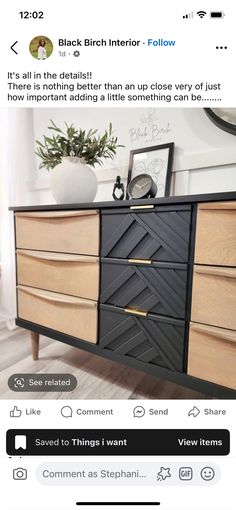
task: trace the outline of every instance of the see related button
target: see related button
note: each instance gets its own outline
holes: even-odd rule
[[[13,374],[8,380],[8,385],[11,390],[15,392],[70,392],[74,390],[77,386],[77,380],[75,376],[71,374],[34,374],[30,373],[28,374]]]

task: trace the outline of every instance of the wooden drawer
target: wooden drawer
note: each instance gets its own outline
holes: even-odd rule
[[[236,266],[236,201],[232,202],[207,203],[198,205],[195,255],[195,262],[201,264],[223,265],[230,266]]]
[[[191,215],[191,206],[185,205],[181,206],[177,206],[154,207],[153,205],[145,206],[137,206],[139,205],[128,208],[120,208],[108,210],[102,210],[102,225],[101,256],[107,257],[127,259],[134,258],[168,262],[188,262]]]
[[[89,210],[75,211],[55,211],[41,212],[15,213],[16,227],[16,247],[24,249],[39,250],[90,255],[99,255],[99,212],[95,210]]]
[[[236,389],[236,332],[228,330],[197,324],[191,324],[190,329],[190,335],[188,361],[188,374],[229,388]]]
[[[109,304],[123,308],[130,307],[140,309],[149,312],[177,318],[185,318],[187,271],[187,264],[146,262],[135,259],[127,261],[116,259],[103,258],[101,265],[101,290],[100,301],[105,304]]]
[[[41,290],[22,286],[18,286],[18,317],[20,318],[72,336],[93,343],[97,343],[97,303],[93,301]]]
[[[94,300],[98,300],[99,286],[99,259],[92,256],[83,256],[79,255],[37,251],[23,250],[17,250],[17,283],[24,285],[70,295],[82,297]]]
[[[107,305],[100,305],[100,330],[99,345],[103,348],[114,352],[125,357],[134,358],[146,364],[161,366],[169,369],[173,371],[183,372],[184,356],[184,341],[185,325],[184,321],[154,315],[136,311],[127,310]]]
[[[191,321],[203,323],[224,328],[235,329],[236,331],[236,268],[201,266],[194,266],[193,288]]]

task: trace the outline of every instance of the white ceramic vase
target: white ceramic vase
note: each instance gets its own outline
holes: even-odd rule
[[[85,163],[83,159],[74,156],[62,157],[62,162],[55,167],[50,172],[50,185],[53,196],[57,203],[77,203],[92,202],[96,196],[97,188],[97,179],[93,170],[87,165]]]

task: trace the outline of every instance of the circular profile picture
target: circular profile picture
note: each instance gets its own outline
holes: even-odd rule
[[[51,40],[48,37],[39,35],[41,36],[34,37],[31,41],[29,45],[29,49],[30,53],[35,59],[40,60],[44,60],[48,58],[52,54],[53,50],[53,44]]]

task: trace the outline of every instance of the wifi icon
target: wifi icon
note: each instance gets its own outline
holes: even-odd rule
[[[203,11],[198,11],[197,14],[200,18],[203,18],[207,13],[206,12],[202,10]]]

